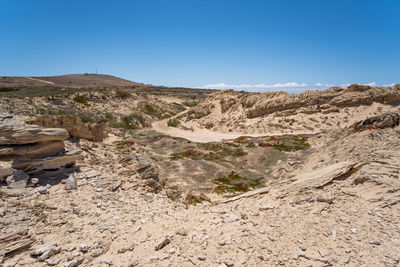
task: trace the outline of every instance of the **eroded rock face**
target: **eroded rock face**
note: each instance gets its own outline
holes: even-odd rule
[[[22,188],[26,186],[30,174],[41,172],[61,170],[68,168],[74,165],[75,161],[82,157],[79,152],[65,152],[63,140],[69,137],[67,130],[58,128],[42,128],[36,125],[27,124],[22,120],[7,114],[0,114],[0,182],[7,179],[7,183],[10,188]]]
[[[84,123],[78,116],[72,115],[41,115],[29,121],[29,123],[35,124],[44,127],[54,127],[66,129],[70,135],[77,138],[81,138],[97,142],[103,141],[105,135],[104,130],[105,122],[93,123]]]
[[[35,143],[65,140],[69,137],[68,133],[65,129],[55,128],[41,128],[35,125],[26,124],[24,121],[17,119],[13,116],[8,114],[0,114],[0,145],[16,145],[31,144]]]
[[[374,127],[384,129],[382,128],[387,128],[391,127],[392,128],[398,126],[400,122],[400,115],[396,113],[386,113],[379,116],[375,116],[364,120],[359,122],[354,125],[355,127],[360,129],[370,127]]]

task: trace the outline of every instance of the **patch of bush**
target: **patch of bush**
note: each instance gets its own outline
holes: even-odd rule
[[[87,101],[83,95],[77,94],[79,95],[77,95],[73,97],[73,101],[87,106],[88,105],[89,105]]]
[[[172,153],[170,157],[171,160],[177,160],[185,158],[189,158],[193,160],[205,160],[210,161],[221,160],[228,156],[237,157],[242,157],[248,154],[240,148],[235,148],[229,147],[229,148],[223,145],[219,144],[208,143],[206,144],[202,144],[200,148],[210,151],[205,153],[203,152],[192,149],[188,149],[182,152]]]
[[[121,128],[129,130],[133,130],[138,129],[141,127],[146,127],[148,126],[144,118],[140,114],[136,113],[132,113],[128,115],[122,115],[119,120],[119,121],[115,119],[112,115],[112,114],[105,115],[109,117],[109,119],[108,126],[112,128]]]
[[[266,142],[262,142],[258,143],[258,146],[263,147],[271,147],[279,151],[289,152],[293,151],[304,150],[310,147],[310,146],[307,141],[307,137],[295,136],[289,136],[277,137],[271,136]]]
[[[167,125],[170,127],[178,127],[180,123],[180,121],[175,118],[168,120]]]
[[[190,107],[194,107],[198,105],[199,101],[193,100],[191,101],[183,102],[184,105]]]
[[[115,92],[114,95],[116,98],[125,99],[129,98],[132,95],[128,92],[119,90]]]
[[[265,182],[263,178],[254,178],[252,179],[240,176],[240,175],[232,171],[231,173],[227,175],[213,180],[213,182],[216,186],[213,191],[218,194],[242,192],[246,192],[252,189],[258,188],[263,186]]]

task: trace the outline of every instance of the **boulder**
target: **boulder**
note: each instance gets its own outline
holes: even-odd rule
[[[16,189],[25,188],[29,179],[29,175],[24,172],[25,171],[18,170],[14,170],[12,176],[7,177],[6,181],[9,188],[12,189]]]

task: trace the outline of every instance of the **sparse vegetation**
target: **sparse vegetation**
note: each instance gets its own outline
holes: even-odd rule
[[[130,93],[125,91],[119,90],[115,92],[114,95],[116,98],[125,99],[129,98],[131,95]]]
[[[77,94],[79,95],[77,95],[73,97],[73,101],[87,106],[88,105],[89,105],[87,101],[83,95]]]
[[[190,107],[194,107],[198,105],[199,101],[193,100],[191,101],[189,101],[183,102],[184,105]]]
[[[128,130],[132,130],[139,129],[142,125],[142,127],[146,127],[148,126],[143,116],[137,113],[132,113],[128,115],[123,115],[117,120],[112,114],[108,114],[108,126],[112,128],[122,128]]]
[[[200,145],[200,149],[206,150],[206,152],[202,152],[198,150],[192,149],[188,149],[184,151],[171,154],[170,159],[173,160],[177,160],[187,158],[194,160],[204,160],[209,161],[222,160],[226,157],[242,157],[248,154],[240,148],[233,148],[224,144],[210,143]]]
[[[261,147],[271,147],[279,151],[289,152],[294,151],[303,150],[308,148],[311,146],[307,143],[307,139],[306,137],[296,136],[288,136],[276,137],[272,136],[265,142],[261,142],[257,144]]]
[[[265,182],[263,178],[254,178],[252,179],[240,176],[240,175],[232,171],[231,173],[227,175],[213,180],[213,182],[216,186],[213,191],[218,194],[231,193],[239,193],[246,192],[252,189],[258,188],[263,186]]]
[[[20,89],[13,87],[6,87],[2,86],[4,87],[0,87],[0,92],[10,92],[17,91]],[[4,80],[4,77],[3,78]]]
[[[171,127],[178,127],[180,123],[180,121],[175,118],[168,120],[167,125]]]

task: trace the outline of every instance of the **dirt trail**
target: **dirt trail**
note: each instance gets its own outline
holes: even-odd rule
[[[31,80],[32,80],[41,82],[53,85],[55,85],[55,83],[53,82],[43,80],[35,78],[29,77],[24,77]]]
[[[282,135],[286,135],[284,134],[269,133],[253,134],[247,134],[234,132],[228,133],[219,132],[213,131],[206,129],[197,128],[193,128],[193,130],[185,130],[178,128],[174,127],[170,127],[166,124],[171,118],[166,119],[152,123],[152,127],[154,130],[164,134],[176,137],[184,138],[191,141],[204,143],[211,142],[220,142],[224,140],[234,139],[243,136],[257,137],[275,135],[275,136]],[[316,134],[309,132],[297,132],[291,134]],[[172,117],[174,118],[180,116],[184,111]]]

